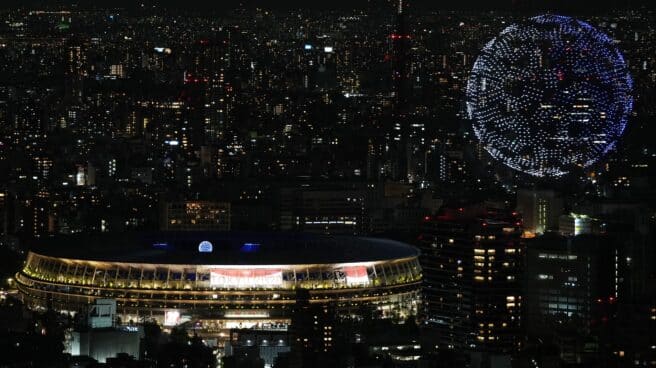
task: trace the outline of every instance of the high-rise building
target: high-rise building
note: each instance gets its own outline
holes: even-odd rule
[[[329,304],[319,305],[310,303],[310,294],[308,290],[304,289],[297,289],[296,296],[296,302],[293,312],[290,331],[292,336],[292,344],[289,367],[303,367],[312,366],[313,362],[319,362],[323,359],[327,359],[334,350],[335,344],[334,336],[336,321],[335,311]]]
[[[548,230],[553,230],[557,229],[559,222],[559,218],[563,211],[563,201],[554,190],[536,190],[522,189],[517,192],[517,201],[516,210],[521,214],[524,221],[524,229],[534,234],[541,234]]]
[[[524,276],[524,323],[529,340],[539,340],[559,347],[560,357],[565,363],[580,363],[584,358],[584,352],[595,352],[599,350],[598,342],[588,339],[592,331],[608,329],[615,313],[615,307],[618,301],[618,282],[623,276],[623,267],[619,261],[621,250],[615,247],[616,243],[604,236],[588,235],[565,237],[552,233],[527,240],[526,255],[526,272]]]
[[[83,48],[78,45],[70,45],[67,47],[66,70],[66,84],[65,82],[66,99],[72,103],[76,103],[81,101],[83,93],[84,69],[86,61],[86,56]]]
[[[571,214],[561,215],[559,219],[559,224],[558,229],[560,234],[566,236],[575,236],[583,234],[591,234],[596,226],[596,220],[586,215],[573,213],[569,213]]]
[[[524,249],[521,220],[516,213],[473,208],[453,209],[442,209],[439,215],[426,221],[419,243],[421,251],[420,261],[424,272],[424,298],[428,322],[436,331],[440,349],[472,350],[496,353],[510,353],[520,347],[521,307],[522,303],[521,284],[522,260]]]
[[[395,179],[404,181],[409,180],[411,155],[411,146],[409,140],[409,108],[408,103],[410,92],[410,66],[408,60],[411,38],[407,25],[406,13],[408,5],[407,1],[398,0],[395,6],[395,21],[393,33],[389,35],[391,47],[392,89],[394,98],[393,115],[393,129],[391,135],[395,149],[392,151],[394,159],[392,163],[393,168],[392,172]]]

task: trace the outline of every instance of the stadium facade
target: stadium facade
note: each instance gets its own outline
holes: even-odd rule
[[[16,276],[17,286],[27,304],[34,308],[49,308],[72,313],[81,312],[97,299],[113,299],[117,301],[117,312],[123,323],[153,320],[167,326],[190,322],[205,330],[239,328],[267,325],[284,327],[288,323],[299,289],[309,290],[309,302],[318,305],[331,305],[339,314],[353,314],[368,308],[382,318],[404,318],[416,313],[419,300],[422,273],[416,249],[403,243],[381,239],[284,233],[263,234],[224,232],[158,232],[150,233],[86,236],[70,236],[38,240],[32,244],[24,267]]]

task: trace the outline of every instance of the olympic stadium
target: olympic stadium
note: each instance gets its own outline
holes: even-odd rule
[[[187,322],[201,324],[204,329],[221,329],[259,325],[265,323],[284,325],[288,323],[300,288],[307,291],[308,303],[318,305],[331,305],[338,313],[349,314],[370,306],[382,318],[403,318],[416,313],[422,275],[416,248],[396,241],[358,237],[315,235],[292,233],[176,232],[67,236],[35,240],[31,245],[24,268],[16,276],[16,283],[25,303],[33,308],[53,308],[60,311],[74,313],[81,312],[97,299],[116,299],[118,316],[125,322],[151,320],[171,326]]]

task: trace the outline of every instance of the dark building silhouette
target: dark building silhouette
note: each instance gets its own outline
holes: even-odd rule
[[[334,349],[336,341],[333,340],[336,324],[336,317],[334,309],[329,305],[320,305],[312,304],[309,290],[303,289],[297,289],[296,296],[296,301],[293,312],[290,333],[292,337],[291,351],[289,357],[288,368],[317,366],[324,367],[328,367],[334,361],[335,357],[331,355]]]
[[[518,215],[495,210],[471,207],[469,208],[443,209],[436,217],[427,219],[418,243],[422,253],[420,259],[424,273],[424,301],[427,323],[437,333],[439,349],[469,350],[497,353],[510,353],[520,348],[522,298],[520,285],[524,244],[521,238],[522,223]]]

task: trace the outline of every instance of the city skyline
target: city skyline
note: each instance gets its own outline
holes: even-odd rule
[[[402,0],[322,3],[284,2],[165,2],[34,2],[0,5],[0,320],[7,327],[0,332],[0,366],[72,367],[433,367],[509,368],[540,367],[627,367],[656,365],[656,141],[656,13],[644,2],[623,1],[577,2],[509,1],[441,3]]]
[[[164,8],[181,9],[225,10],[240,7],[252,8],[256,7],[282,10],[291,8],[313,10],[342,10],[369,8],[386,4],[390,4],[391,0],[375,0],[339,1],[327,3],[311,3],[299,0],[289,0],[273,3],[260,0],[233,0],[217,3],[204,0],[192,0],[183,4],[172,0],[151,0],[139,2],[124,0],[113,1],[109,3],[83,0],[61,0],[55,1],[31,0],[11,3],[15,0],[9,0],[2,7],[29,6],[72,6],[103,8],[112,7],[129,9],[133,7],[150,6],[160,6]],[[602,12],[628,10],[642,8],[653,8],[653,3],[646,0],[605,0],[599,1],[585,0],[576,2],[540,0],[494,0],[490,1],[476,0],[468,0],[457,2],[445,2],[437,3],[427,0],[416,0],[411,2],[415,8],[420,9],[446,10],[505,11],[530,11],[575,12],[592,14]]]

